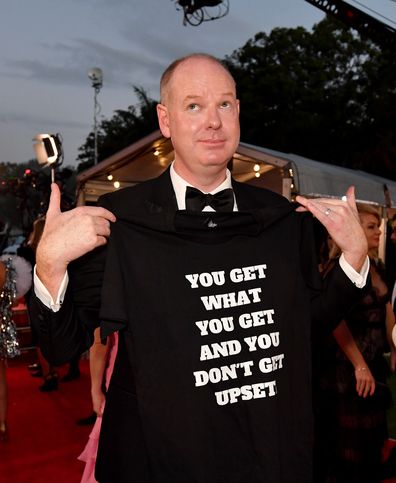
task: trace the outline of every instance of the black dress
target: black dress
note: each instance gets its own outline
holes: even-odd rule
[[[350,312],[346,318],[347,324],[376,382],[376,389],[374,395],[363,398],[356,393],[356,381],[354,367],[333,340],[328,343],[327,349],[322,355],[321,366],[323,371],[320,384],[321,413],[319,417],[321,426],[319,437],[321,445],[321,465],[327,464],[326,476],[322,476],[318,481],[358,483],[375,483],[381,481],[381,459],[383,445],[387,436],[387,427],[386,412],[391,402],[391,393],[385,382],[390,371],[383,354],[389,350],[386,335],[386,305],[389,301],[389,293],[384,291],[385,283],[380,290],[373,280],[373,285],[360,302]],[[371,260],[371,273],[374,281],[381,274],[381,269]]]

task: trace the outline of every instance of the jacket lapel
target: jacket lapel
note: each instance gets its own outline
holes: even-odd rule
[[[152,189],[145,202],[147,208],[150,213],[165,213],[169,214],[177,211],[177,202],[170,176],[170,168],[169,168],[157,178],[152,181]]]

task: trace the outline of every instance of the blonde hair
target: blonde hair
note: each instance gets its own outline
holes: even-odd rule
[[[361,215],[370,215],[374,216],[377,220],[379,227],[381,224],[381,218],[379,210],[375,207],[371,205],[365,204],[359,204],[357,208],[358,208],[359,217],[361,222],[363,222],[362,221]],[[371,259],[376,260],[378,259],[378,248],[374,248],[369,250],[368,254]]]
[[[360,204],[357,206],[359,215],[363,214],[367,214],[375,216],[379,224],[381,224],[381,217],[378,209],[371,205],[365,204]]]

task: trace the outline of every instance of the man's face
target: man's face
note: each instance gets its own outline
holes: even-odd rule
[[[240,132],[239,123],[239,102],[236,98],[235,85],[233,80],[226,70],[212,61],[201,58],[193,58],[187,60],[176,68],[170,81],[163,105],[158,106],[159,121],[162,133],[167,137],[171,137],[175,152],[175,170],[188,181],[192,182],[196,179],[224,171],[238,145]]]
[[[392,224],[392,227],[391,240],[395,246],[396,248],[396,220],[394,220]]]

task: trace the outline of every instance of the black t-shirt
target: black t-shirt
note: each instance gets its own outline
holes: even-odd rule
[[[216,213],[188,214],[179,210],[166,226],[160,215],[145,219],[118,220],[113,228],[109,243],[102,295],[101,319],[103,336],[120,329],[120,345],[131,367],[131,386],[136,400],[131,410],[136,412],[142,430],[130,431],[131,448],[144,446],[148,464],[148,481],[162,482],[205,483],[307,482],[311,480],[312,438],[310,330],[312,285],[313,248],[306,229],[307,218],[293,212],[291,205],[282,205],[249,213]],[[113,386],[125,385],[116,367]],[[133,465],[134,455],[132,450],[130,456]]]

